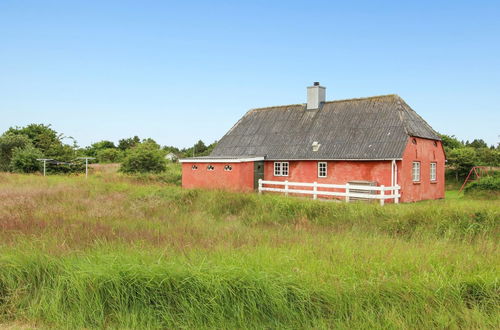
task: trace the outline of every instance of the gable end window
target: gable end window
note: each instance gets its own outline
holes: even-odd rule
[[[318,162],[318,177],[321,178],[326,178],[327,176],[327,162]]]
[[[412,168],[412,181],[415,182],[420,182],[420,162],[416,162],[418,161],[414,162],[413,161]]]
[[[430,181],[436,181],[437,179],[436,173],[437,167],[437,163],[435,162],[431,162],[430,165]]]
[[[288,176],[289,174],[289,162],[274,162],[274,176]]]

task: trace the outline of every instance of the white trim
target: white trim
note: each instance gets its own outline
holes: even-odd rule
[[[189,159],[191,158],[179,159],[180,164],[181,163],[237,163],[246,162],[259,161],[263,161],[265,157],[252,157],[254,158],[250,158],[228,159],[224,159],[220,158],[220,159],[215,158],[197,159]]]

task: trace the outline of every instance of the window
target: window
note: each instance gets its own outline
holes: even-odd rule
[[[274,176],[288,176],[289,174],[289,163],[287,162],[274,162]]]
[[[192,165],[192,170],[197,170],[198,169],[197,165]]]
[[[436,181],[437,179],[436,175],[437,163],[435,162],[431,162],[430,165],[430,180],[432,181]]]
[[[318,162],[318,177],[323,178],[327,177],[327,162]]]
[[[208,165],[207,168],[208,171],[213,171],[215,169],[214,166],[210,165]]]
[[[412,169],[412,178],[413,182],[419,182],[420,180],[420,162],[413,162]]]
[[[230,165],[225,165],[224,167],[224,171],[232,171],[232,166]]]

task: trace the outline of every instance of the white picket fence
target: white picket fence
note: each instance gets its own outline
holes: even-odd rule
[[[380,205],[384,205],[386,199],[393,199],[395,203],[399,203],[400,193],[400,186],[398,185],[385,187],[384,185],[378,186],[367,186],[347,184],[343,185],[331,184],[324,184],[315,182],[311,183],[282,181],[268,181],[259,179],[258,184],[259,182],[258,190],[259,194],[264,191],[277,192],[281,192],[288,196],[289,193],[298,194],[305,194],[312,195],[314,200],[321,196],[329,196],[344,197],[346,202],[350,202],[350,198],[375,199],[380,201]],[[340,189],[345,191],[334,191],[318,190],[321,188]],[[375,193],[365,193],[353,192],[350,190],[360,190],[369,191]],[[284,188],[268,187],[264,187],[264,185],[284,186]],[[308,190],[302,189],[298,189],[295,187],[307,187],[312,189]]]

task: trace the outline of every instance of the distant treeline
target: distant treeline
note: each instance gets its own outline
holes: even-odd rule
[[[488,146],[483,139],[475,139],[471,142],[458,140],[453,134],[452,136],[442,134],[441,137],[446,154],[447,160],[447,174],[448,178],[454,178],[457,180],[463,180],[467,175],[473,166],[487,166],[500,167],[500,143],[496,146]]]
[[[218,142],[207,144],[200,140],[193,146],[189,148],[180,148],[173,146],[162,146],[151,138],[141,138],[137,136],[120,139],[116,145],[113,141],[103,140],[86,147],[80,147],[74,138],[55,131],[50,125],[38,124],[31,124],[24,127],[11,127],[0,136],[0,171],[6,171],[30,173],[40,171],[42,163],[36,159],[46,158],[55,160],[49,164],[48,172],[67,173],[83,171],[82,161],[78,161],[78,157],[95,157],[95,162],[104,163],[122,163],[124,171],[135,172],[161,172],[164,167],[163,160],[175,160],[179,158],[209,155]],[[481,139],[475,139],[471,142],[458,140],[454,135],[441,135],[448,162],[447,167],[447,177],[462,180],[473,166],[483,165],[488,166],[500,166],[500,144],[496,146],[489,146]]]
[[[180,148],[172,146],[162,146],[151,138],[140,138],[136,136],[120,139],[117,144],[111,141],[103,140],[86,147],[80,147],[74,138],[55,131],[50,125],[38,124],[31,124],[24,127],[11,127],[0,136],[0,171],[6,171],[28,173],[39,172],[43,163],[37,159],[51,159],[47,168],[48,173],[65,173],[82,172],[84,163],[78,157],[95,157],[95,162],[104,163],[126,163],[133,165],[124,168],[137,168],[137,159],[139,159],[139,165],[148,167],[143,171],[161,172],[164,167],[160,160],[174,160],[185,157],[207,155],[215,148],[216,142],[206,145],[201,139],[191,148]]]

